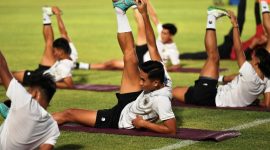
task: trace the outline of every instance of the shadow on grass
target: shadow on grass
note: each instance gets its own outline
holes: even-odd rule
[[[80,150],[84,148],[84,146],[75,144],[65,144],[67,145],[62,145],[55,148],[55,150]]]

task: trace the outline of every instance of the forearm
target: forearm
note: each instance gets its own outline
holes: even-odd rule
[[[158,52],[156,44],[156,41],[153,29],[150,22],[149,17],[147,13],[143,13],[142,15],[144,20],[145,28],[147,42],[150,55],[150,56],[152,60],[161,61],[161,58]]]
[[[42,144],[41,146],[40,144],[39,150],[53,150],[53,146],[49,144]]]
[[[56,87],[59,88],[72,88],[73,87],[73,83],[69,83],[62,81],[58,81],[60,82],[56,82]]]
[[[143,128],[145,128],[158,133],[169,134],[176,134],[176,129],[171,129],[166,126],[163,124],[158,124],[147,121],[144,121],[143,126]]]
[[[9,85],[11,80],[12,80],[13,77],[9,70],[5,59],[4,56],[3,57],[1,50],[0,53],[0,77],[5,88],[7,89]]]
[[[156,13],[153,7],[152,6],[151,2],[149,1],[147,1],[147,7],[150,17],[156,26],[159,24],[159,21]]]
[[[242,66],[242,65],[246,59],[245,56],[243,49],[242,51],[242,46],[241,42],[240,37],[239,29],[237,25],[233,25],[233,39],[234,47],[236,54],[238,62],[238,65],[241,66]]]
[[[61,35],[61,37],[65,38],[66,39],[70,42],[70,40],[68,36],[68,34],[63,21],[60,14],[57,14],[56,16],[58,25],[59,31]]]

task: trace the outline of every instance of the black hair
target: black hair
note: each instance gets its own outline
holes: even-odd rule
[[[169,32],[171,35],[175,35],[177,32],[177,28],[174,24],[168,23],[164,24],[161,26],[165,29],[169,30]]]
[[[259,68],[264,75],[265,76],[268,78],[270,78],[270,55],[268,51],[264,48],[259,48],[255,50],[255,55],[260,61],[260,63],[258,65]]]
[[[144,72],[148,74],[148,78],[151,80],[158,80],[162,83],[164,83],[165,78],[165,74],[164,67],[162,63],[158,61],[154,61],[150,60],[151,61],[147,61],[140,65],[140,69]]]
[[[53,46],[54,48],[58,48],[63,50],[66,54],[70,55],[71,53],[71,48],[70,48],[68,40],[64,38],[59,38],[55,40],[54,39]]]
[[[28,86],[33,87],[37,87],[41,89],[41,91],[44,95],[46,100],[47,100],[48,104],[49,104],[53,96],[56,91],[56,84],[53,77],[49,74],[43,74],[45,75],[40,75],[36,76],[33,78],[31,80],[28,85]]]

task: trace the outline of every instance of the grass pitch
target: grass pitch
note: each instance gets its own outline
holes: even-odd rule
[[[79,53],[79,60],[93,63],[102,62],[112,59],[121,59],[122,55],[120,51],[116,38],[116,20],[111,1],[107,0],[92,1],[86,0],[75,1],[71,0],[60,1],[30,0],[15,0],[0,2],[0,48],[4,54],[11,70],[16,70],[35,69],[40,61],[44,48],[44,42],[42,34],[42,28],[41,7],[44,5],[58,5],[64,12],[63,18],[69,33]],[[203,1],[191,0],[187,1],[181,0],[152,0],[152,3],[156,9],[160,21],[164,23],[168,22],[172,22],[176,24],[179,30],[175,38],[175,41],[181,53],[188,52],[194,52],[204,50],[204,38],[206,22],[206,11],[208,6],[212,4],[212,0],[201,0]],[[55,148],[59,150],[76,149],[155,149],[181,142],[181,140],[163,138],[139,137],[98,134],[77,133],[70,132],[62,132]],[[269,113],[261,112],[236,111],[230,110],[216,110],[189,108],[174,108],[175,115],[177,116],[177,127],[184,127],[220,130],[247,123],[259,119],[264,119],[269,118]],[[60,111],[69,108],[100,109],[112,107],[116,102],[113,92],[102,93],[96,92],[76,91],[58,90],[48,110],[50,112]],[[208,149],[269,149],[270,127],[268,123],[240,131],[243,134],[239,137],[218,143],[212,142],[202,142],[182,148],[183,149],[197,149],[201,150]],[[74,71],[73,75],[76,83],[119,84],[121,79],[121,72],[103,71]],[[254,1],[247,1],[246,23],[242,35],[242,41],[253,35],[255,31],[255,23],[253,11],[254,5]],[[198,74],[186,73],[171,73],[174,85],[183,86],[191,85],[198,76]],[[229,20],[222,18],[217,23],[218,42],[221,43],[224,35],[228,32],[231,26]],[[235,73],[239,70],[235,61],[222,61],[221,66],[229,69],[225,74]],[[204,61],[184,61],[180,62],[188,67],[201,67]],[[127,12],[136,38],[136,26],[132,14],[132,10]],[[51,17],[54,26],[55,38],[59,36],[57,29],[55,17]],[[4,100],[6,98],[4,89],[0,86],[0,99]],[[226,5],[225,8],[234,10],[236,13],[236,7]]]

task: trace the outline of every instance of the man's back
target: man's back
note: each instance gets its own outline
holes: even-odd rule
[[[11,99],[12,103],[9,113],[7,118],[1,127],[0,132],[0,149],[7,150],[11,149],[14,150],[18,149],[20,150],[24,150],[34,149],[38,148],[41,144],[47,144],[54,145],[57,139],[60,134],[57,124],[50,115],[44,108],[40,106],[38,102],[32,98],[32,97],[14,78],[10,83],[7,92],[7,96]]]

